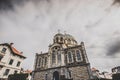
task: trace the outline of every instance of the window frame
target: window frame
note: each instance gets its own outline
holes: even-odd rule
[[[0,62],[2,60],[3,56],[0,55]]]
[[[16,67],[19,67],[21,63],[22,62],[18,61]]]
[[[59,41],[59,37],[56,37],[56,43],[60,42]]]
[[[16,70],[14,70],[14,74],[17,74],[19,72]]]
[[[14,61],[14,59],[10,59],[9,64],[9,65],[13,65]]]
[[[73,58],[73,54],[72,51],[68,51],[67,54],[67,62],[69,63],[73,63],[74,62]],[[70,62],[69,56],[69,52],[71,55],[71,60]]]
[[[40,57],[38,60],[38,65],[40,68],[41,64],[42,58]]]
[[[61,52],[59,50],[57,56],[58,62],[57,60],[58,64],[60,64],[62,59],[61,58]]]
[[[52,53],[52,64],[56,64],[56,52],[54,50]],[[53,56],[54,54],[54,58],[53,60]],[[53,61],[54,61],[54,62],[53,63]]]
[[[41,58],[41,65],[43,68],[44,64],[44,58]]]
[[[48,80],[48,74],[46,72],[45,76],[45,80]]]
[[[78,49],[76,50],[75,51],[76,61],[79,62],[83,61],[82,55],[80,50]],[[78,60],[78,56],[77,51],[79,51],[80,59],[81,60]]]
[[[9,74],[10,70],[11,69],[6,69],[4,73],[4,76],[7,76]]]
[[[5,53],[7,49],[8,48],[3,47],[1,51],[1,53]]]
[[[46,56],[44,61],[46,62],[44,63],[46,67],[47,63],[47,58]]]

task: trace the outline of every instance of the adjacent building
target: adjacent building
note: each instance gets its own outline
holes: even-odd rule
[[[92,73],[92,80],[112,80],[112,73],[106,72],[107,71],[101,72],[97,69],[95,68],[93,68],[91,69]]]
[[[47,50],[46,53],[42,53],[42,51],[40,54],[36,53],[35,60],[35,62],[33,74],[33,80],[90,80],[91,73],[90,64],[88,60],[85,48],[84,42],[81,42],[79,45],[78,43],[75,39],[74,37],[69,34],[63,34],[58,32],[57,35],[56,33],[53,39],[53,43],[49,46],[48,52]]]
[[[120,80],[120,66],[119,66],[112,68],[112,71],[113,75],[112,73],[113,80]]]
[[[112,72],[113,74],[120,73],[120,66],[119,66],[112,68]]]
[[[21,67],[23,60],[27,57],[23,56],[23,53],[18,51],[14,46],[13,48],[13,43],[7,44],[9,43],[2,43],[4,44],[0,44],[0,79],[6,80],[10,74],[19,73],[20,73]]]

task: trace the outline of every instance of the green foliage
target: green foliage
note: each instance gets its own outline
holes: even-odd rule
[[[13,75],[9,75],[8,80],[27,80],[28,74],[11,74]]]

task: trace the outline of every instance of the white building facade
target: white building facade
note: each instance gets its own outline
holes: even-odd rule
[[[0,44],[0,79],[6,80],[10,74],[19,73],[20,73],[21,69],[21,66],[23,61],[26,57],[22,55],[22,52],[20,52],[15,48],[13,47],[13,43],[7,44],[9,43],[2,43],[4,44]]]

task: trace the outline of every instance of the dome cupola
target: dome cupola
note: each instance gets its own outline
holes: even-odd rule
[[[68,34],[64,33],[66,34],[63,34],[59,32],[56,34],[55,35],[53,39],[53,43],[62,44],[64,44],[68,46],[72,46],[77,45],[77,42],[72,35]]]
[[[76,45],[77,43],[77,42],[72,35],[68,34],[66,34],[64,35],[65,43],[65,44],[72,45]]]
[[[64,35],[60,33],[57,33],[54,37],[53,41],[55,42],[53,43],[64,43]]]

